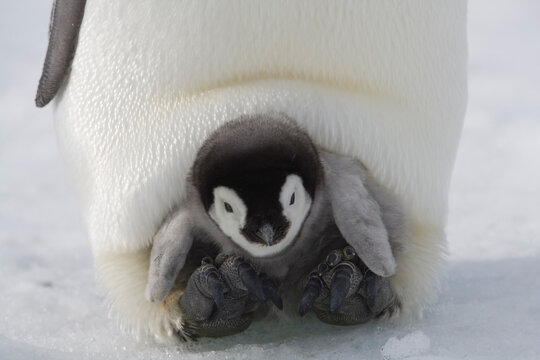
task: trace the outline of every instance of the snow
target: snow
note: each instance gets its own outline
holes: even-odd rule
[[[430,339],[421,331],[416,331],[404,336],[403,338],[399,339],[395,337],[391,337],[382,348],[381,352],[384,360],[395,360],[409,358],[415,355],[419,355],[428,351],[430,347]]]
[[[395,323],[375,322],[356,327],[335,327],[322,324],[312,317],[293,323],[257,323],[240,335],[182,346],[158,345],[152,342],[138,342],[122,332],[109,317],[95,280],[91,252],[56,145],[51,108],[34,109],[33,97],[45,52],[50,2],[28,0],[0,0],[0,359],[163,359],[174,358],[197,359],[307,358],[314,359],[535,359],[540,357],[540,160],[540,22],[540,3],[534,0],[502,1],[475,0],[470,2],[470,101],[451,191],[448,230],[450,255],[446,278],[438,302],[426,310],[423,318]]]

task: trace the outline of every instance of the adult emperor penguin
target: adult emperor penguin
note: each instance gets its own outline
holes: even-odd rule
[[[216,127],[241,115],[281,112],[298,121],[319,148],[362,161],[379,183],[392,191],[402,201],[411,233],[404,243],[405,250],[396,256],[396,272],[391,279],[392,288],[402,305],[402,313],[417,313],[433,296],[446,247],[445,226],[448,188],[466,105],[466,0],[407,1],[377,0],[333,2],[326,0],[271,1],[156,1],[56,0],[53,9],[48,51],[36,101],[40,107],[55,97],[55,124],[62,153],[69,168],[92,245],[96,266],[114,311],[133,332],[167,338],[172,335],[166,307],[148,301],[144,296],[153,237],[166,216],[186,199],[186,175],[201,144]]]

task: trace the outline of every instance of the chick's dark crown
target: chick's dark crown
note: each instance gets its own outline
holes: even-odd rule
[[[211,135],[198,152],[192,171],[192,179],[206,209],[213,203],[213,190],[219,186],[226,186],[236,191],[242,199],[254,205],[267,206],[278,199],[281,188],[287,176],[293,174],[297,175],[302,179],[303,185],[312,198],[321,177],[321,166],[316,149],[308,135],[291,120],[282,116],[266,115],[251,117],[245,117],[227,123]],[[260,201],[248,201],[251,199]]]

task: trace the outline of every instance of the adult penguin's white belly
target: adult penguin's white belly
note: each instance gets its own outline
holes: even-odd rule
[[[224,122],[243,114],[282,112],[297,120],[322,148],[361,159],[379,181],[401,197],[410,220],[411,232],[407,251],[400,255],[393,285],[406,310],[417,310],[429,297],[445,247],[444,228],[447,204],[447,191],[466,103],[466,2],[453,0],[400,2],[379,0],[357,1],[177,1],[94,0],[87,3],[71,73],[57,100],[56,124],[61,146],[77,189],[83,214],[98,262],[111,254],[126,254],[148,248],[158,227],[172,207],[182,201],[186,175],[198,148],[210,132]],[[139,273],[131,272],[132,281],[145,282],[145,264]]]

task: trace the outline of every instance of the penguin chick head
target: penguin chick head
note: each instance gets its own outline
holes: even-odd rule
[[[195,161],[192,174],[192,180],[207,212],[222,232],[237,245],[255,257],[269,257],[278,254],[293,245],[311,208],[317,187],[321,181],[322,170],[317,152],[308,135],[289,119],[278,115],[261,115],[254,117],[246,117],[227,123],[210,136],[199,152]]]

